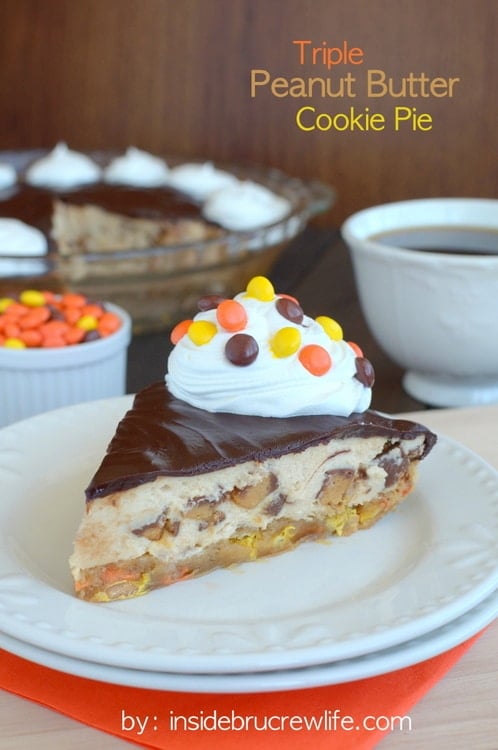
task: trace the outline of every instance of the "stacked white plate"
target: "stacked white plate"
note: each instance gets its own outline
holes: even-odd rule
[[[401,507],[368,531],[323,543],[306,543],[290,553],[225,570],[156,591],[136,599],[105,604],[85,603],[74,596],[67,562],[84,504],[83,490],[101,458],[118,421],[131,403],[131,396],[66,408],[21,422],[0,431],[0,646],[27,659],[68,673],[122,685],[194,692],[249,692],[293,689],[346,682],[385,673],[417,663],[454,647],[487,626],[498,614],[498,473],[474,453],[443,436],[421,466],[418,487]]]

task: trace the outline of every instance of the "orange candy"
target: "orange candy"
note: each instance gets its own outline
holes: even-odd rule
[[[328,372],[332,366],[332,360],[326,349],[319,345],[311,344],[305,346],[299,351],[298,358],[302,365],[313,375],[318,376],[322,376]]]
[[[170,340],[173,345],[176,345],[183,337],[187,333],[188,329],[193,322],[193,319],[187,319],[182,321],[175,325],[171,332],[170,336]]]
[[[90,304],[85,304],[81,309],[81,315],[87,315],[99,319],[104,315],[104,310],[101,305],[94,303]],[[107,313],[107,315],[115,315],[112,313]]]
[[[64,318],[69,325],[74,325],[78,322],[81,317],[81,309],[76,307],[68,307],[70,308],[65,308],[63,312]]]
[[[22,330],[18,337],[25,343],[27,347],[37,347],[41,345],[43,340],[43,337],[40,331],[35,329],[31,329],[27,330]]]
[[[98,324],[97,329],[102,336],[106,336],[111,334],[115,332],[119,329],[121,325],[121,321],[119,317],[115,313],[111,312],[104,312],[98,319]]]
[[[48,335],[43,338],[41,345],[42,348],[61,348],[66,346],[66,340],[60,335],[53,334],[55,335]]]
[[[85,296],[81,294],[75,293],[66,293],[61,296],[60,305],[65,308],[68,307],[82,307],[87,304],[87,300]]]
[[[50,310],[45,307],[37,307],[30,310],[30,311],[20,318],[19,323],[19,327],[23,330],[35,328],[47,321],[50,317]]]
[[[54,335],[59,336],[63,336],[69,328],[69,324],[67,322],[59,320],[50,320],[40,326],[40,330],[44,336],[52,336]]]
[[[351,349],[355,352],[356,356],[360,357],[364,357],[363,352],[359,345],[354,342],[350,341],[347,342]]]
[[[66,344],[71,345],[80,343],[84,339],[86,332],[84,329],[75,327],[70,327],[65,333],[63,337]]]
[[[17,322],[8,322],[4,325],[3,332],[7,338],[18,338],[21,330]]]
[[[7,308],[3,314],[4,316],[16,319],[26,314],[30,309],[26,306],[18,302],[12,302]]]
[[[216,309],[216,317],[219,324],[226,330],[234,332],[243,330],[247,324],[247,315],[245,307],[235,300],[227,299],[220,302]]]

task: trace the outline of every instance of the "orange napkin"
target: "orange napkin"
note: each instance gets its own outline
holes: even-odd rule
[[[320,750],[368,750],[375,747],[385,733],[389,731],[392,717],[409,717],[409,710],[454,664],[478,638],[479,634],[443,654],[413,666],[384,675],[339,685],[288,691],[251,694],[200,694],[159,691],[119,686],[74,676],[41,666],[0,650],[0,687],[53,709],[74,719],[142,746],[162,750],[232,750],[251,750],[255,747],[280,750],[285,741],[285,750],[300,750],[308,746]],[[405,732],[409,730],[409,718],[400,726]],[[322,722],[313,728],[306,726],[306,721]],[[190,723],[189,728],[183,727],[188,718]],[[205,726],[199,728],[201,719]]]

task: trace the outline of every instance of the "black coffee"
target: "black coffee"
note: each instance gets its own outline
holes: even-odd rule
[[[498,254],[498,229],[486,228],[443,226],[408,228],[372,235],[370,239],[386,245],[393,246],[408,250],[412,249],[426,252],[439,253],[483,255]]]

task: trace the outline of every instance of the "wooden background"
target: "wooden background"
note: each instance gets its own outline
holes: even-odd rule
[[[338,202],[323,221],[337,224],[356,209],[379,202],[420,196],[459,195],[497,197],[496,153],[498,116],[496,40],[498,36],[498,3],[494,0],[314,0],[76,0],[0,0],[0,149],[52,146],[60,139],[77,149],[136,146],[159,152],[231,162],[253,162],[275,166],[301,177],[318,178],[337,187]],[[264,67],[275,76],[329,75],[324,67],[299,66],[293,39],[310,39],[316,45],[340,46],[344,40],[365,50],[364,68],[380,68],[398,79],[410,72],[461,79],[453,99],[311,99],[275,98],[266,92],[251,100],[249,89],[249,70]],[[351,105],[389,114],[397,103],[431,113],[434,125],[430,132],[395,132],[390,126],[383,132],[301,132],[294,123],[295,111],[304,103],[330,113],[348,110]],[[332,76],[353,72],[361,79],[365,71],[349,66]]]

